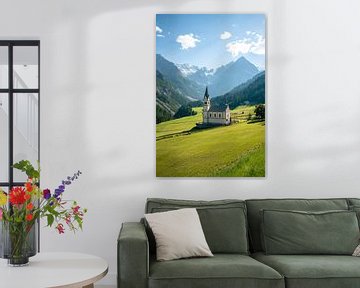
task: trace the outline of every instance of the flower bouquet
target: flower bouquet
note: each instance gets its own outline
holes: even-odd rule
[[[8,263],[15,266],[26,265],[30,257],[36,254],[36,224],[39,218],[45,218],[49,227],[54,227],[60,235],[65,232],[66,226],[71,231],[82,229],[83,219],[86,209],[81,209],[79,205],[74,201],[68,201],[63,199],[63,194],[67,186],[77,179],[81,174],[80,170],[62,181],[60,185],[52,192],[48,189],[41,190],[38,185],[40,177],[40,169],[35,169],[28,160],[23,160],[13,165],[13,167],[20,170],[26,174],[28,178],[23,187],[12,187],[7,195],[0,187],[0,222],[1,226],[0,251],[0,257],[8,259]]]

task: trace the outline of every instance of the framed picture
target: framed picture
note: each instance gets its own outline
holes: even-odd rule
[[[264,14],[157,14],[156,20],[156,177],[265,177],[265,145],[265,107],[266,19]]]

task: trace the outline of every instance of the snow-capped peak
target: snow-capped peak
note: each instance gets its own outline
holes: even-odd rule
[[[197,66],[189,64],[176,64],[177,67],[183,75],[184,76],[186,77],[195,73],[200,69]]]
[[[215,73],[215,69],[209,69],[205,67],[199,68],[198,66],[189,64],[176,64],[177,67],[185,78],[192,75],[199,71],[203,72],[206,76],[210,76],[214,74]]]

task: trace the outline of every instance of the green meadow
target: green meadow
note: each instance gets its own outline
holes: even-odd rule
[[[202,122],[202,107],[194,108],[198,113],[197,115],[185,117],[160,123],[156,125],[156,173],[158,177],[265,177],[265,121],[250,123],[247,121],[249,113],[254,114],[254,106],[240,106],[231,111],[231,118],[237,122],[227,126],[223,126],[205,129],[193,129],[198,122]]]

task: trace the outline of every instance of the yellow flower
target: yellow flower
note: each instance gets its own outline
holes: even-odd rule
[[[0,188],[0,206],[3,206],[7,204],[7,196]]]

